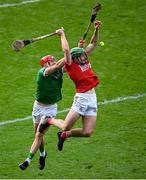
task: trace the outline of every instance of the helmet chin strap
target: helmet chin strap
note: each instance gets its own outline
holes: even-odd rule
[[[77,57],[73,59],[75,61],[73,62],[77,62],[76,63],[81,65],[82,63],[80,58],[78,57]]]
[[[80,65],[82,65],[86,64],[86,61],[82,61],[80,57],[78,57],[73,60]]]

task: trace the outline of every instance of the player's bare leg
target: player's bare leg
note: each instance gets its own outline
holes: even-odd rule
[[[48,128],[48,126],[45,126],[44,128],[44,124],[42,124],[43,119],[38,126],[37,129],[37,130],[35,134],[35,138],[32,145],[29,153],[27,158],[24,162],[19,165],[19,167],[21,170],[25,170],[29,165],[31,161],[32,160],[34,155],[37,151],[40,148],[44,148],[44,141],[43,139],[44,135],[46,132]],[[40,170],[44,169],[45,165],[45,159],[47,155],[46,151],[43,155],[44,156],[40,156],[39,163],[39,168]]]
[[[63,127],[62,128],[63,132],[58,132],[58,144],[57,144],[59,151],[62,151],[63,147],[63,144],[65,140],[68,136],[68,131],[66,130],[70,130],[80,116],[79,113],[76,112],[72,110],[71,109],[67,116],[65,120],[64,121]]]
[[[41,144],[39,148],[40,149],[40,153],[44,151],[44,139],[43,137]],[[35,133],[36,134],[39,123],[35,123],[34,125],[34,129]]]
[[[83,128],[76,128],[69,131],[67,131],[68,138],[69,137],[90,137],[92,135],[94,128],[95,130],[96,124],[96,116],[86,116],[82,118],[83,126]]]
[[[53,125],[61,129],[63,129],[64,125],[64,120],[60,119],[53,119],[49,118],[48,121],[48,125]]]
[[[71,129],[74,124],[79,117],[79,114],[77,112],[71,111],[70,111],[66,119],[65,120],[63,132],[59,132],[58,135],[58,148],[61,152],[63,148],[63,144],[66,138],[71,137],[90,137],[93,132],[93,131],[96,126],[96,116],[83,116],[82,119],[83,126],[84,127],[80,128]],[[70,129],[72,130],[69,130]]]
[[[38,165],[40,170],[44,169],[45,165],[45,159],[47,155],[47,154],[44,148],[44,137],[43,137],[39,148],[40,152],[40,155]],[[39,123],[35,123],[34,125],[34,129],[35,133],[36,134]]]

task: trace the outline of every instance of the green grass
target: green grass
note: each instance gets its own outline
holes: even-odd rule
[[[135,179],[146,179],[146,141],[146,110],[145,106],[146,102],[146,97],[142,97],[134,100],[128,100],[114,104],[100,105],[98,114],[96,130],[91,138],[69,138],[65,144],[64,149],[61,153],[56,149],[57,135],[57,128],[51,127],[46,136],[46,147],[48,154],[45,171],[38,171],[38,153],[34,158],[30,166],[25,172],[21,172],[18,168],[18,164],[23,161],[26,157],[34,137],[32,122],[31,120],[0,126],[0,179],[73,179],[77,178],[100,179]],[[57,28],[64,27],[70,47],[76,46],[78,41],[82,36],[90,18],[91,9],[96,0],[87,1],[81,0],[51,1],[43,0],[35,3],[12,7],[0,8],[0,75],[0,121],[5,121],[13,119],[26,117],[31,115],[35,89],[35,77],[39,67],[39,58],[47,54],[53,54],[57,59],[61,58],[63,54],[60,45],[60,41],[58,37],[51,37],[28,46],[18,53],[13,52],[11,48],[11,43],[17,39],[25,39],[38,36],[52,32]],[[145,29],[146,25],[146,2],[142,0],[113,0],[109,1],[105,0],[100,1],[103,6],[102,10],[99,15],[99,18],[103,24],[100,33],[100,40],[105,42],[105,46],[97,48],[91,56],[92,67],[102,81],[96,90],[98,97],[98,101],[110,100],[120,96],[129,96],[137,94],[142,94],[146,92],[146,33]],[[71,106],[73,96],[75,92],[74,85],[65,74],[63,88],[63,99],[59,104],[59,111]],[[9,1],[0,0],[0,4],[5,3],[17,3],[22,1],[14,0]],[[93,31],[93,26],[87,37],[88,44]],[[56,117],[65,119],[66,113],[61,113]],[[76,126],[81,126],[80,121]]]

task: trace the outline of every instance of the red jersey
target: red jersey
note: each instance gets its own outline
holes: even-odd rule
[[[97,76],[95,74],[91,68],[91,64],[88,62],[83,65],[80,65],[76,63],[73,60],[71,65],[65,64],[65,69],[69,76],[72,80],[74,83],[76,87],[76,91],[79,93],[83,93],[95,87],[99,84],[99,80]]]

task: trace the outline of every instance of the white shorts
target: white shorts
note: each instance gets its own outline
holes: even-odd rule
[[[88,93],[90,94],[86,93],[76,93],[76,95],[74,97],[74,101],[72,105],[72,108],[71,109],[83,116],[96,116],[97,114],[97,100],[96,93],[90,93],[92,94]]]
[[[33,119],[33,123],[39,123],[41,119],[42,115],[44,117],[48,117],[55,118],[55,117],[57,113],[57,104],[47,105],[43,106],[45,105],[42,105],[38,104],[35,100],[33,107],[32,115]]]

